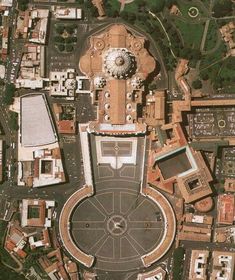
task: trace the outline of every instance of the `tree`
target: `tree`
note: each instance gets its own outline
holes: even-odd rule
[[[231,0],[219,0],[215,1],[215,4],[213,8],[213,15],[218,18],[221,17],[222,17],[230,15],[233,9],[233,4]]]
[[[67,37],[66,39],[65,37],[65,42],[66,44],[70,44],[73,43],[73,38],[71,37]]]
[[[177,4],[176,0],[166,0],[166,5],[169,9],[175,4]]]
[[[70,35],[74,33],[75,29],[73,26],[74,25],[67,25],[65,28],[65,29],[67,32],[67,33],[71,34]]]
[[[62,52],[66,49],[65,48],[64,44],[58,44],[57,47],[60,52]]]
[[[162,11],[163,11],[164,8],[166,3],[165,0],[160,0],[156,1],[152,1],[154,2],[150,4],[150,10],[154,13],[158,13]]]
[[[9,125],[10,129],[17,131],[19,129],[18,122],[18,114],[14,112],[11,112],[10,115]]]
[[[134,23],[136,19],[136,14],[134,13],[129,13],[128,16],[128,22],[132,24],[134,24]]]
[[[25,280],[26,278],[22,275],[17,272],[14,271],[2,264],[1,259],[0,262],[0,269],[1,273],[0,275],[0,279],[15,280]]]
[[[97,17],[99,16],[97,8],[92,5],[89,9],[90,13],[91,16],[96,18]]]
[[[66,52],[72,52],[73,50],[73,45],[69,45],[71,44],[67,45],[66,46]]]
[[[188,48],[182,48],[180,51],[179,55],[182,59],[183,58],[190,60],[194,60],[196,61],[201,59],[201,52],[199,50]]]
[[[194,80],[192,83],[192,87],[195,89],[201,89],[202,88],[202,84],[201,80],[197,79],[198,80]]]
[[[191,53],[191,49],[187,48],[184,48],[180,50],[179,56],[182,58],[189,59]]]
[[[201,79],[205,81],[209,79],[209,77],[208,73],[204,72],[203,71],[200,75]]]
[[[152,82],[152,83],[148,85],[148,89],[151,90],[155,90],[157,87],[156,83],[154,82]]]
[[[218,194],[223,194],[225,191],[224,187],[220,187],[222,188],[218,188],[217,191]]]
[[[85,1],[84,4],[85,8],[89,9],[93,7],[94,7],[92,3],[92,1]]]
[[[56,32],[61,35],[61,33],[62,35],[65,29],[64,25],[56,25]]]
[[[72,42],[76,43],[77,41],[77,37],[72,37]]]
[[[122,18],[127,21],[128,21],[128,11],[127,13],[124,9],[123,12],[122,10],[120,14],[121,18]]]
[[[25,11],[28,7],[29,0],[18,0],[18,8],[23,11]]]
[[[106,8],[106,15],[111,18],[115,18],[119,16],[119,11],[111,7],[112,8]]]
[[[180,247],[179,247],[177,248],[176,248],[173,254],[173,279],[176,280],[182,280],[183,264],[184,256],[185,252],[184,248]]]
[[[54,38],[54,42],[63,44],[65,41],[65,39],[61,36],[55,36]]]
[[[142,8],[146,6],[146,1],[144,0],[135,0],[135,2],[138,7],[138,8]]]
[[[76,0],[76,2],[80,5],[84,4],[84,0]]]
[[[6,105],[11,105],[13,103],[14,99],[15,89],[15,85],[13,84],[8,84],[10,83],[6,84],[5,93],[3,100]]]

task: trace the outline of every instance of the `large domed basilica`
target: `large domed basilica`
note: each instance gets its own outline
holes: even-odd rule
[[[154,71],[156,67],[156,61],[149,53],[145,47],[145,38],[134,34],[122,24],[116,24],[111,26],[101,33],[90,36],[90,46],[87,52],[80,58],[79,67],[83,73],[91,79],[91,90],[94,104],[98,105],[98,114],[97,118],[99,123],[108,123],[112,125],[119,125],[136,123],[138,118],[137,113],[137,108],[138,104],[142,104],[142,97],[144,90],[144,82],[150,73]]]

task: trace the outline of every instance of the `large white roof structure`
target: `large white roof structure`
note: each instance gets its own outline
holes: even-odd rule
[[[46,101],[44,94],[28,94],[30,95],[25,95],[21,97],[21,115],[21,142],[22,146],[27,147],[33,147],[45,145],[54,143],[57,141],[57,137],[51,116]]]
[[[7,7],[12,7],[13,3],[13,0],[0,0],[0,6]]]

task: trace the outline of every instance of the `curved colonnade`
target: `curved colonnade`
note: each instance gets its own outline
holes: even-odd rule
[[[142,256],[141,258],[143,263],[145,267],[147,267],[154,263],[163,257],[170,248],[173,242],[175,237],[176,227],[176,220],[174,212],[172,208],[172,207],[168,201],[161,193],[149,186],[148,186],[143,190],[142,194],[150,198],[161,210],[163,214],[165,222],[165,225],[164,234],[161,241],[156,248],[155,248],[150,252],[147,254]]]
[[[59,222],[59,230],[61,238],[62,241],[65,248],[74,258],[85,266],[87,267],[91,267],[93,265],[95,257],[93,256],[85,253],[74,243],[70,233],[70,218],[72,213],[74,209],[77,205],[80,202],[84,199],[94,194],[93,186],[88,186],[86,185],[80,189],[73,194],[67,201],[63,207],[60,217]]]

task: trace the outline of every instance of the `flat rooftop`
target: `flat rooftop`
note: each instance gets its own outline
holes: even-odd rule
[[[185,172],[190,169],[192,168],[190,162],[186,153],[186,148],[181,150],[166,156],[166,157],[157,160],[157,164],[159,167],[161,171],[162,175],[165,180],[173,177]]]
[[[30,94],[21,97],[21,122],[20,126],[21,130],[21,142],[22,146],[26,147],[30,147],[41,146],[51,144],[57,142],[57,137],[51,116],[44,94]]]

